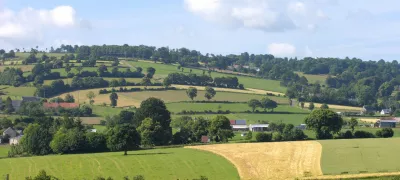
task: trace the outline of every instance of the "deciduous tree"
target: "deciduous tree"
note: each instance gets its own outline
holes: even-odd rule
[[[123,125],[118,125],[112,128],[107,131],[107,147],[112,151],[124,151],[124,155],[127,155],[127,151],[137,149],[141,143],[141,139],[140,135],[136,130],[134,126],[130,124],[121,124]]]

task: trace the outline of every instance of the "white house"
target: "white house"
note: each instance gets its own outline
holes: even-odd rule
[[[249,130],[255,132],[259,132],[266,131],[268,129],[269,125],[270,124],[250,124],[249,126]]]
[[[382,115],[386,115],[391,113],[391,109],[382,109],[380,113]]]
[[[20,139],[24,136],[21,136],[23,135],[15,137],[14,138],[10,138],[9,143],[11,145],[15,145],[19,144]]]

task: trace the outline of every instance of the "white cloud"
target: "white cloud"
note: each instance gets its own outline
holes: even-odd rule
[[[287,56],[294,55],[296,52],[296,47],[291,44],[285,43],[273,43],[267,46],[269,47],[267,48],[268,52],[269,53],[276,56]]]
[[[248,28],[253,29],[259,29],[265,31],[284,31],[296,28],[294,24],[290,18],[280,10],[277,3],[271,3],[270,1],[258,0],[234,0],[236,1],[228,0],[183,0],[187,10],[193,13],[198,15],[207,20],[225,25],[232,26]]]
[[[54,31],[58,29],[72,28],[80,26],[80,22],[77,21],[75,9],[70,6],[58,6],[53,9],[34,9],[29,7],[22,9],[19,11],[15,11],[5,8],[0,8],[0,38],[5,42],[14,46],[15,47],[28,45],[29,43],[33,43],[37,44],[38,42],[42,41],[44,36],[46,36],[46,31]]]
[[[304,3],[300,2],[291,2],[290,4],[289,2],[288,10],[291,12],[297,13],[303,15],[307,14],[306,13],[306,8]]]
[[[323,20],[329,20],[329,18],[323,11],[319,9],[318,11],[317,9],[316,15],[317,17]]]

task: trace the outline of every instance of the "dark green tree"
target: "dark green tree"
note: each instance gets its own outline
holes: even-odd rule
[[[117,105],[118,97],[117,93],[114,92],[113,91],[110,95],[111,106],[114,107],[118,106]]]
[[[208,86],[204,89],[206,90],[205,97],[206,98],[209,100],[211,100],[216,94],[216,90],[215,92],[214,88]]]
[[[254,112],[256,108],[261,106],[261,104],[259,100],[255,99],[251,99],[248,103],[248,106],[252,108],[252,112]]]
[[[212,119],[209,128],[209,134],[212,140],[213,139],[215,141],[220,142],[218,141],[224,142],[228,142],[228,139],[234,137],[234,134],[231,127],[229,119],[227,117],[220,115],[218,115]]]
[[[112,151],[124,151],[124,155],[127,155],[127,151],[136,149],[139,147],[141,140],[140,134],[138,133],[133,125],[129,124],[121,124],[123,125],[118,125],[112,128],[107,131],[107,147]]]
[[[353,133],[355,128],[358,124],[358,122],[356,118],[352,117],[348,123],[349,126],[352,130]]]
[[[187,96],[193,101],[193,100],[197,95],[197,89],[193,87],[191,87],[187,89],[186,92]]]
[[[317,139],[329,139],[333,137],[333,135],[332,134],[340,132],[341,129],[344,122],[342,118],[338,114],[333,111],[326,109],[317,109],[319,110],[312,111],[305,119],[305,123],[307,126],[307,128],[313,130],[316,134]]]

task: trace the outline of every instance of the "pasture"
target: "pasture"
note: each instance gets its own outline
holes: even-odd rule
[[[32,70],[34,66],[35,65],[10,65],[6,66],[0,66],[0,71],[4,71],[5,68],[15,68],[20,69],[24,72],[28,72]]]
[[[266,90],[276,92],[285,93],[286,89],[285,87],[281,87],[279,81],[277,80],[270,80],[244,76],[237,76],[239,80],[239,83],[243,84],[246,88],[250,88]],[[161,78],[165,78],[168,74],[176,72],[183,72],[180,70],[178,70],[176,65],[170,65],[158,63],[153,63],[149,61],[136,61],[138,62],[131,61],[127,62],[126,60],[122,63],[126,62],[130,65],[134,67],[139,67],[143,68],[144,72],[147,67],[152,67],[156,69],[155,77]],[[235,76],[236,75],[224,74],[225,73],[212,72],[211,75],[213,77],[231,76]],[[203,70],[197,69],[192,69],[192,73],[200,75],[203,74]],[[184,73],[189,74],[190,72],[190,68],[184,68],[183,74]],[[208,74],[208,72],[204,73]]]
[[[321,166],[322,170],[325,175],[347,174],[372,173],[396,172],[400,171],[400,163],[399,165],[400,157],[396,155],[400,150],[400,138],[377,139],[363,139],[341,140],[331,140],[319,141],[322,145],[323,149],[322,153]]]
[[[209,152],[182,148],[170,148],[168,149],[158,149],[135,151],[128,152],[128,156],[123,156],[123,152],[102,153],[69,155],[57,155],[17,158],[0,159],[0,164],[8,164],[0,169],[0,175],[10,174],[10,179],[23,179],[27,176],[31,176],[35,175],[42,169],[51,175],[55,175],[62,179],[93,179],[99,176],[110,176],[116,179],[122,179],[127,176],[143,175],[147,180],[164,179],[189,179],[198,178],[203,175],[211,179],[232,180],[239,179],[237,171],[231,163],[222,157]]]
[[[327,80],[328,75],[324,74],[320,75],[306,74],[305,74],[302,72],[294,72],[297,73],[300,77],[302,76],[306,77],[309,83],[316,83],[325,84],[326,78]]]
[[[224,157],[233,163],[238,170],[241,179],[293,179],[297,177],[303,177],[307,175],[317,176],[322,174],[320,166],[320,159],[322,147],[317,141],[299,141],[297,142],[287,142],[265,143],[222,144],[214,145],[194,146],[186,148],[198,149],[212,152]]]
[[[298,125],[304,123],[304,118],[308,115],[306,114],[272,114],[264,113],[260,114],[254,113],[236,113],[234,114],[224,114],[227,118],[232,119],[245,119],[247,122],[247,124],[254,124],[266,122],[271,123],[271,122],[278,123],[285,123],[289,124]],[[200,115],[189,115],[192,117],[196,117],[201,116],[207,119],[211,119],[217,115],[212,114],[208,114],[206,115],[202,114]],[[184,115],[172,115],[172,118],[176,118]]]
[[[134,83],[140,83],[142,79],[140,78],[124,78],[127,82]],[[72,82],[72,78],[62,78],[64,79],[60,79],[64,81],[64,83],[69,84]],[[50,85],[53,81],[56,81],[54,80],[44,80],[44,84],[46,85]],[[122,79],[120,78],[102,78],[105,80],[110,81],[115,79],[116,80]]]
[[[168,110],[175,113],[180,112],[183,110],[190,111],[198,111],[202,112],[206,110],[210,110],[215,111],[220,110],[224,111],[228,110],[232,112],[243,112],[248,110],[252,110],[248,105],[247,103],[168,103],[167,106]],[[278,107],[274,109],[274,113],[278,113],[286,114],[284,113],[290,114],[288,113],[297,114],[307,114],[310,112],[307,110],[303,110],[299,108],[288,106],[290,105],[278,105]],[[263,113],[263,109],[260,108],[256,109]],[[267,113],[271,111],[267,110]]]
[[[12,96],[16,97],[27,96],[33,96],[35,91],[35,87],[17,87],[4,85],[0,85],[0,91],[4,93],[6,97],[7,96]]]

